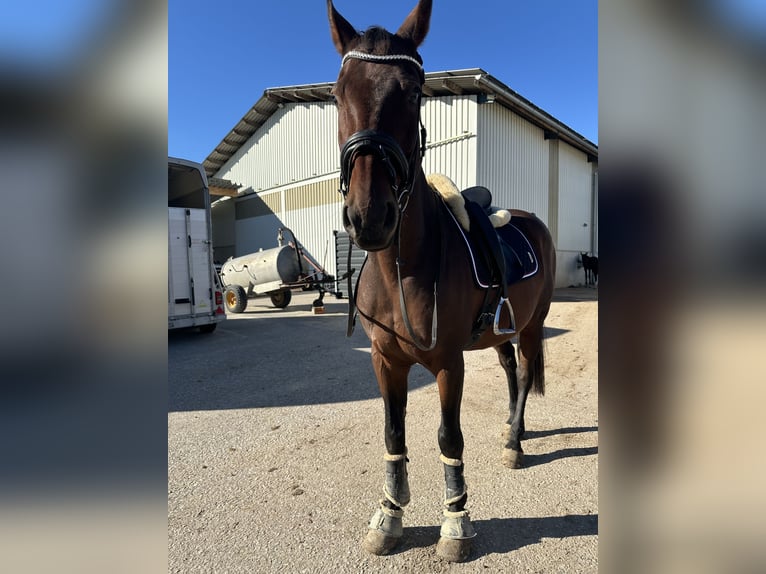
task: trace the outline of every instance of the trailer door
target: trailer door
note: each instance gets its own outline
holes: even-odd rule
[[[210,313],[213,308],[210,268],[210,243],[208,239],[206,214],[204,209],[178,208],[169,208],[169,292],[170,316],[192,315]]]

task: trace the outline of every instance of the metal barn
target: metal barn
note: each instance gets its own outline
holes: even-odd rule
[[[558,250],[557,287],[582,284],[585,278],[579,264],[579,252],[597,253],[597,189],[598,147],[539,108],[481,69],[426,73],[422,117],[429,136],[423,166],[426,173],[437,172],[447,175],[461,188],[482,184],[492,190],[495,205],[532,211],[548,224]],[[332,82],[268,89],[203,162],[208,176],[232,182],[241,187],[238,192],[213,203],[213,237],[216,261],[275,246],[278,227],[290,227],[311,255],[331,273],[336,271],[334,231],[342,230],[337,131],[337,113],[331,97]]]

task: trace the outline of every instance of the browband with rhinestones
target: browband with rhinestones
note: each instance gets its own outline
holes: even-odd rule
[[[422,64],[416,59],[407,55],[378,55],[355,51],[350,51],[343,56],[341,67],[345,64],[348,59],[357,59],[374,62],[384,62],[382,63],[393,61],[402,60],[410,62],[416,65],[421,72],[423,71]]]

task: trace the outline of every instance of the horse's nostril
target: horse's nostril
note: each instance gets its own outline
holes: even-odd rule
[[[349,229],[353,229],[357,232],[361,227],[361,218],[355,210],[348,206],[344,206],[342,212],[342,218],[344,226],[347,230]]]

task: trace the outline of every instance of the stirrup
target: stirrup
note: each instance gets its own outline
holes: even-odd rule
[[[513,310],[508,298],[501,296],[495,313],[493,327],[493,331],[495,335],[511,335],[516,333],[515,326],[515,319]],[[504,303],[506,305],[510,316],[510,329],[500,329],[499,325],[501,312]]]

